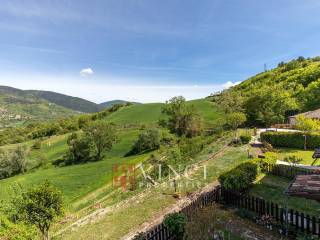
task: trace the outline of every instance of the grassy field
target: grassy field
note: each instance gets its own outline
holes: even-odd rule
[[[105,157],[102,161],[79,165],[63,167],[50,167],[47,169],[40,169],[36,171],[6,179],[0,181],[0,185],[2,190],[0,193],[0,199],[7,199],[12,193],[12,186],[19,184],[23,188],[27,188],[39,183],[46,179],[50,180],[55,185],[62,191],[67,205],[74,202],[90,192],[98,188],[111,181],[112,177],[112,166],[116,163],[135,163],[143,161],[147,156],[148,154],[129,157],[123,157],[130,149],[138,133],[137,129],[119,133],[119,140],[115,145],[110,152],[106,153]],[[38,151],[46,152],[48,157],[52,159],[62,154],[66,148],[65,142],[66,140],[66,136],[59,136],[61,137],[46,140],[42,149],[32,153],[30,158],[36,158]]]
[[[166,184],[150,189],[137,199],[115,210],[101,218],[96,222],[85,225],[71,232],[67,232],[62,236],[56,239],[119,239],[131,230],[138,228],[145,222],[149,220],[154,216],[158,216],[160,212],[176,203],[177,200],[172,195],[174,191],[172,186]],[[187,178],[182,178],[177,182],[178,188],[178,192],[183,196],[208,184],[216,181],[219,175],[223,172],[247,160],[246,147],[230,147],[220,156],[216,158],[211,158],[207,159],[212,153],[220,149],[225,145],[221,141],[209,146],[198,156],[196,161],[204,161],[196,171]],[[124,198],[134,195],[132,192],[123,192],[119,191],[115,196],[106,199],[101,205],[108,206],[116,203],[115,198]],[[203,176],[203,166],[206,165],[208,170],[206,180]],[[191,182],[190,177],[195,184],[186,184]]]
[[[107,119],[108,121],[113,122],[119,124],[130,124],[134,125],[141,124],[153,124],[157,123],[160,118],[164,117],[161,112],[161,108],[165,105],[162,103],[152,103],[150,104],[144,104],[134,105],[120,109],[120,110],[110,115]],[[204,119],[205,124],[210,126],[212,124],[216,122],[216,120],[222,117],[221,113],[213,103],[207,100],[202,99],[198,100],[193,100],[188,102],[188,104],[193,104],[199,112]]]
[[[161,108],[162,108],[164,104],[160,103],[152,103],[150,104],[139,104],[126,107],[121,109],[107,117],[107,120],[118,124],[148,124],[157,123],[160,117],[161,113]]]
[[[305,199],[304,198],[290,197],[288,200],[285,194],[285,191],[291,182],[287,179],[270,175],[261,174],[251,190],[250,189],[250,194],[261,197],[266,200],[272,201],[279,204],[284,208],[288,202],[288,207],[293,209],[307,213],[314,216],[319,216],[320,212],[320,203],[316,201]]]
[[[305,150],[297,149],[281,148],[274,152],[270,153],[266,153],[266,156],[272,156],[276,158],[278,160],[282,160],[282,161],[287,157],[291,156],[295,156],[298,158],[302,159],[303,160],[299,163],[301,164],[310,165],[312,164],[314,160],[312,157],[314,151]],[[320,165],[320,161],[317,162],[316,165]]]

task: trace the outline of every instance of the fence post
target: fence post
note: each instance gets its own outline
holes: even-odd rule
[[[310,217],[308,214],[306,217],[306,230],[309,235],[310,232]]]
[[[300,225],[299,220],[299,214],[300,216],[299,212],[296,211],[295,214],[295,219],[296,223],[295,221],[296,227],[296,229],[299,229]]]
[[[305,223],[304,219],[305,221],[304,213],[302,213],[300,214],[301,226],[301,231],[303,231],[304,233],[305,229]]]

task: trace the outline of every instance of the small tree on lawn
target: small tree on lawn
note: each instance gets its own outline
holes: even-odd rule
[[[299,130],[304,132],[305,141],[304,142],[304,148],[306,151],[307,147],[307,136],[310,132],[319,130],[320,128],[320,126],[319,121],[308,118],[302,115],[299,115],[297,118],[296,128]]]
[[[285,157],[284,160],[285,161],[289,163],[292,163],[294,166],[300,163],[301,161],[302,163],[302,159],[295,156],[287,156],[289,157]]]
[[[85,130],[85,134],[92,142],[96,149],[95,159],[97,160],[101,160],[103,156],[103,152],[111,149],[113,145],[117,138],[116,135],[116,131],[113,125],[104,121],[98,121],[91,123]]]
[[[236,139],[237,135],[237,131],[238,127],[245,123],[247,119],[245,114],[241,112],[233,112],[235,113],[231,113],[226,116],[226,125],[231,128],[234,132],[234,136]]]
[[[49,240],[49,230],[52,224],[56,219],[58,217],[63,215],[63,209],[62,196],[61,192],[52,185],[46,180],[42,185],[37,186],[22,194],[22,200],[17,203],[18,205],[17,207],[24,220],[29,223],[36,226],[40,231],[42,235],[44,240]]]

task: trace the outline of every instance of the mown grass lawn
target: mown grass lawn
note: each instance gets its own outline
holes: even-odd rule
[[[290,183],[288,179],[280,177],[269,175],[261,174],[250,191],[249,193],[255,196],[260,197],[266,200],[272,201],[278,204],[284,208],[288,203],[288,207],[298,211],[301,211],[309,214],[313,216],[320,216],[320,203],[316,201],[303,198],[291,197],[287,199],[285,192]]]
[[[312,157],[314,151],[297,149],[284,148],[283,148],[276,149],[276,152],[270,152],[266,153],[266,156],[272,156],[276,158],[276,160],[280,160],[283,161],[286,157],[295,156],[298,158],[302,159],[303,160],[299,163],[301,164],[310,165],[312,164],[314,160]],[[315,165],[320,165],[320,160],[319,162]]]

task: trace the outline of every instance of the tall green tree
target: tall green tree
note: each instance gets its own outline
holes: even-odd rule
[[[224,90],[220,95],[217,100],[217,102],[222,110],[227,114],[235,112],[242,112],[243,110],[243,97],[237,92],[232,92],[229,88],[228,90]]]
[[[246,121],[246,115],[244,113],[240,112],[235,112],[228,114],[226,117],[226,125],[231,128],[234,132],[234,136],[237,137],[236,135],[238,127],[245,123]]]
[[[244,103],[244,107],[248,120],[251,125],[269,126],[276,123],[285,123],[286,113],[288,110],[297,109],[298,107],[297,103],[293,97],[292,97],[290,92],[284,91],[278,88],[264,88],[257,90],[253,90]]]
[[[64,162],[66,165],[70,165],[75,164],[84,163],[92,160],[95,150],[94,146],[91,140],[91,139],[82,136],[78,133],[72,133],[69,137],[67,141],[69,148],[65,156],[64,157]]]
[[[180,136],[184,135],[188,137],[192,137],[200,134],[203,128],[203,121],[200,115],[193,105],[188,105],[184,97],[178,96],[179,97],[174,97],[167,101],[165,106],[163,107],[162,112],[168,116],[166,124],[170,130]]]
[[[115,127],[111,124],[104,121],[96,121],[89,124],[89,126],[85,128],[84,133],[85,131],[85,137],[87,137],[91,141],[95,148],[95,160],[101,160],[103,157],[103,153],[110,150],[115,142],[117,138]]]

